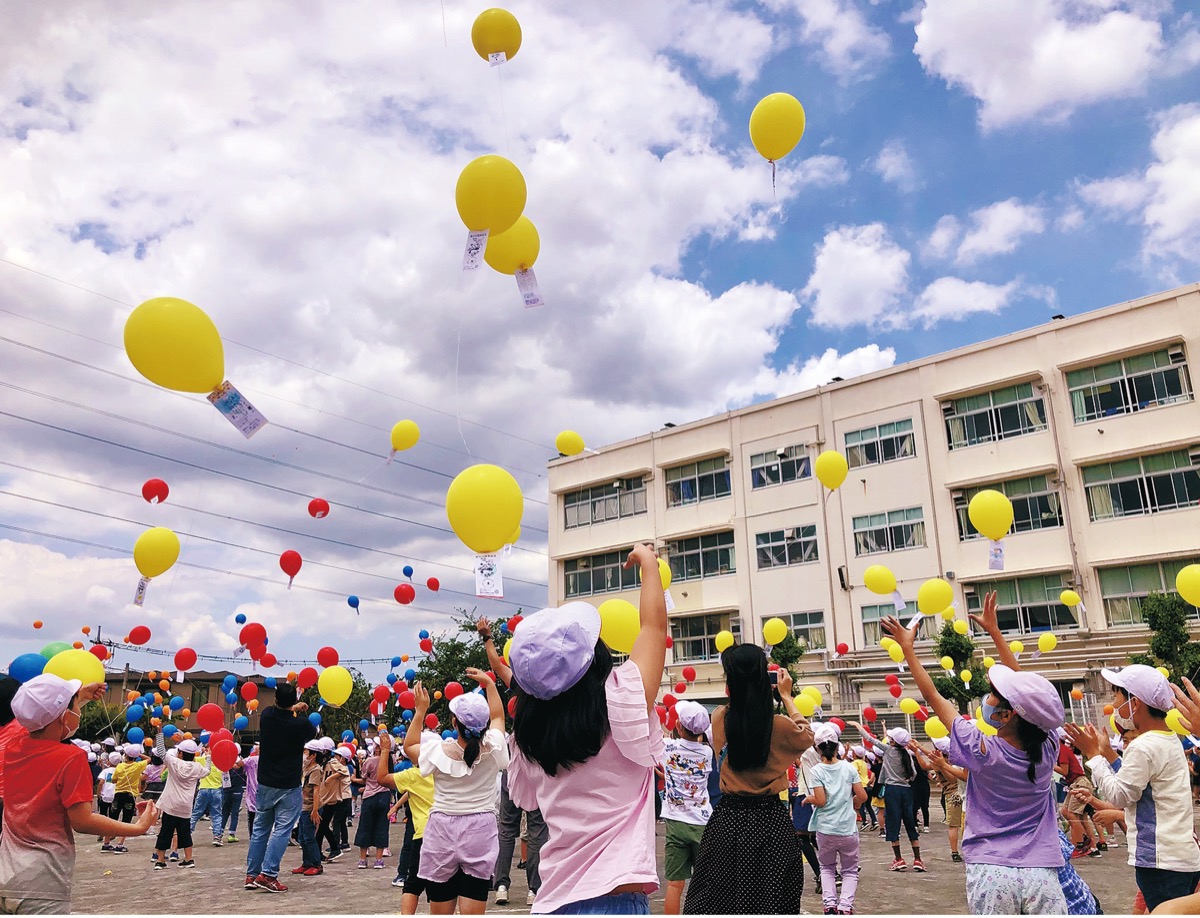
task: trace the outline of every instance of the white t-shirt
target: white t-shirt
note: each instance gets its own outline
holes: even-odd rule
[[[667,739],[664,744],[664,756],[663,760],[665,783],[662,818],[695,825],[706,825],[711,817],[712,809],[708,791],[708,775],[712,771],[713,755],[711,748],[701,743],[680,739]]]
[[[463,759],[463,750],[455,740],[444,740],[432,733],[423,735],[419,755],[419,769],[422,776],[428,776],[435,773],[434,802],[430,812],[457,815],[494,812],[497,805],[499,771],[509,766],[509,751],[504,732],[489,728],[481,739],[481,753],[473,765],[469,768]]]
[[[197,786],[201,778],[208,776],[210,769],[206,760],[185,761],[177,756],[168,756],[164,761],[166,782],[158,803],[159,809],[164,813],[181,818],[190,817]]]
[[[107,803],[113,802],[115,795],[115,785],[113,780],[114,776],[115,768],[111,766],[101,771],[98,776],[98,780],[103,782],[100,791],[100,800]]]

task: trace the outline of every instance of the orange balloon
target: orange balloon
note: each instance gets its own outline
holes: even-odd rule
[[[152,726],[157,727],[161,725],[161,720],[157,717],[153,718],[152,717],[150,722]]]
[[[81,632],[85,635],[91,634],[90,626],[82,626]]]
[[[287,675],[287,682],[294,682],[297,678],[297,673],[294,671],[289,671]]]
[[[155,692],[153,696],[156,704],[162,704],[163,696],[159,693]]]
[[[193,734],[190,732],[185,732],[183,735],[185,739],[190,740],[194,739]]]
[[[1078,700],[1082,699],[1084,693],[1079,689],[1073,689],[1070,694],[1073,699]]]
[[[143,741],[143,745],[148,748],[153,747],[153,740],[150,738],[145,738]]]
[[[158,675],[157,671],[152,670],[147,673],[147,678],[151,680],[157,679]]]
[[[192,715],[190,709],[185,707],[180,711],[180,716],[186,720]]]
[[[440,700],[443,696],[442,692],[440,691],[435,691],[434,696],[435,700]]]
[[[169,680],[163,679],[158,684],[160,689],[164,692],[168,692],[170,689],[170,684]]]
[[[402,662],[408,662],[410,657],[406,654],[402,654],[401,657]]]
[[[247,702],[247,709],[250,711],[256,711],[259,706],[258,699],[252,699]]]
[[[72,645],[74,649],[82,649],[84,645],[82,641],[75,641]]]
[[[1110,704],[1106,704],[1103,709],[1103,713],[1107,716],[1108,715],[1112,715],[1114,711],[1114,706]]]
[[[40,620],[35,620],[33,623],[33,627],[36,629],[41,629],[43,626],[43,622]]]
[[[122,638],[122,643],[128,644],[129,642],[129,636],[127,635]]]
[[[135,691],[128,691],[127,694],[127,701],[132,702],[138,698],[139,694]]]

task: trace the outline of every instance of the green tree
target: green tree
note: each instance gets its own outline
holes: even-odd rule
[[[75,735],[90,742],[99,742],[111,736],[123,736],[126,726],[133,726],[126,723],[124,713],[127,706],[96,701],[83,706],[81,710],[80,726]],[[148,718],[144,718],[137,726],[141,726],[148,736],[155,732],[149,727]]]
[[[1182,677],[1186,676],[1195,680],[1200,669],[1200,646],[1192,641],[1189,632],[1189,626],[1192,621],[1192,609],[1180,595],[1173,593],[1152,593],[1143,599],[1141,607],[1143,619],[1152,632],[1148,644],[1149,653],[1130,655],[1130,662],[1154,666],[1165,666],[1169,671],[1171,681],[1179,684]]]
[[[448,699],[432,700],[435,691],[443,691],[448,682],[459,682],[468,692],[477,685],[465,675],[467,667],[488,671],[489,667],[485,648],[477,633],[476,626],[479,617],[474,610],[468,612],[465,608],[455,607],[458,615],[452,622],[451,630],[430,635],[434,650],[424,658],[416,668],[416,679],[420,680],[431,695],[430,712],[438,717],[440,729],[447,729],[450,722]],[[498,631],[499,619],[493,624],[497,629],[495,637],[498,649],[503,650],[504,638]],[[500,685],[502,696],[505,688]]]
[[[934,685],[942,696],[958,704],[960,713],[969,713],[969,703],[983,692],[986,678],[986,669],[974,659],[976,646],[969,634],[963,635],[954,630],[953,622],[945,622],[934,646],[934,651],[939,661],[944,657],[949,657],[954,663],[953,672],[932,676]],[[960,673],[964,670],[970,670],[972,677],[970,685],[963,682]]]
[[[801,644],[796,638],[793,632],[789,629],[784,639],[770,649],[770,659],[781,666],[787,668],[795,679],[795,672],[791,669],[797,661],[802,657],[806,650],[806,646]]]

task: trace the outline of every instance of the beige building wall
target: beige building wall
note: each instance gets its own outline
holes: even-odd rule
[[[1195,501],[1178,509],[1091,521],[1082,468],[1173,450],[1192,451],[1190,483],[1200,467],[1200,411],[1192,395],[1193,363],[1200,359],[1200,284],[1072,317],[898,367],[653,433],[550,464],[549,603],[580,597],[596,603],[615,597],[637,602],[636,589],[567,597],[564,563],[652,539],[665,557],[668,542],[724,531],[734,533],[736,571],[673,584],[673,625],[691,615],[710,615],[740,626],[742,639],[760,641],[763,619],[805,612],[823,613],[824,648],[812,648],[799,663],[804,682],[821,688],[834,712],[853,714],[863,704],[894,708],[883,679],[897,669],[864,633],[862,608],[888,602],[863,587],[863,573],[870,564],[887,564],[913,614],[918,585],[936,575],[952,580],[960,618],[980,582],[1055,574],[1081,594],[1086,608],[1075,628],[1055,628],[1060,647],[1030,664],[1068,691],[1104,692],[1097,675],[1102,666],[1124,664],[1129,653],[1144,648],[1148,631],[1138,624],[1109,625],[1099,569],[1200,557],[1200,509]],[[1008,534],[1004,572],[989,572],[986,539],[960,541],[956,505],[970,489],[1033,476],[1047,476],[1061,506],[1062,526]],[[756,489],[751,486],[752,456],[795,447],[811,461],[825,448],[847,453],[846,435],[867,428],[911,420],[914,455],[851,469],[844,485],[831,495],[812,477]],[[1174,351],[1167,374],[1186,379],[1184,397],[1076,423],[1068,383],[1069,372],[1157,351]],[[1045,429],[950,450],[944,409],[955,400],[1025,383],[1045,405]],[[566,528],[564,503],[571,494],[641,476],[646,487],[646,513]],[[924,545],[856,556],[853,520],[857,517],[921,508]],[[668,508],[668,469],[721,456],[729,467],[729,496]],[[815,526],[818,560],[759,570],[756,561],[756,534]],[[714,651],[708,661],[689,660],[700,674],[688,697],[717,701],[724,691]],[[669,652],[664,687],[676,683],[682,663]],[[843,641],[851,653],[836,660],[832,649]]]

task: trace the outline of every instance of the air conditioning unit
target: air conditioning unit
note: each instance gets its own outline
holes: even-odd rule
[[[1168,355],[1171,364],[1182,364],[1186,362],[1186,358],[1184,349],[1182,345],[1173,345],[1168,350]]]
[[[945,402],[941,405],[944,417],[952,417],[955,413],[955,406],[953,402]]]
[[[977,591],[974,585],[963,585],[963,591],[964,597],[971,597],[976,595]]]

